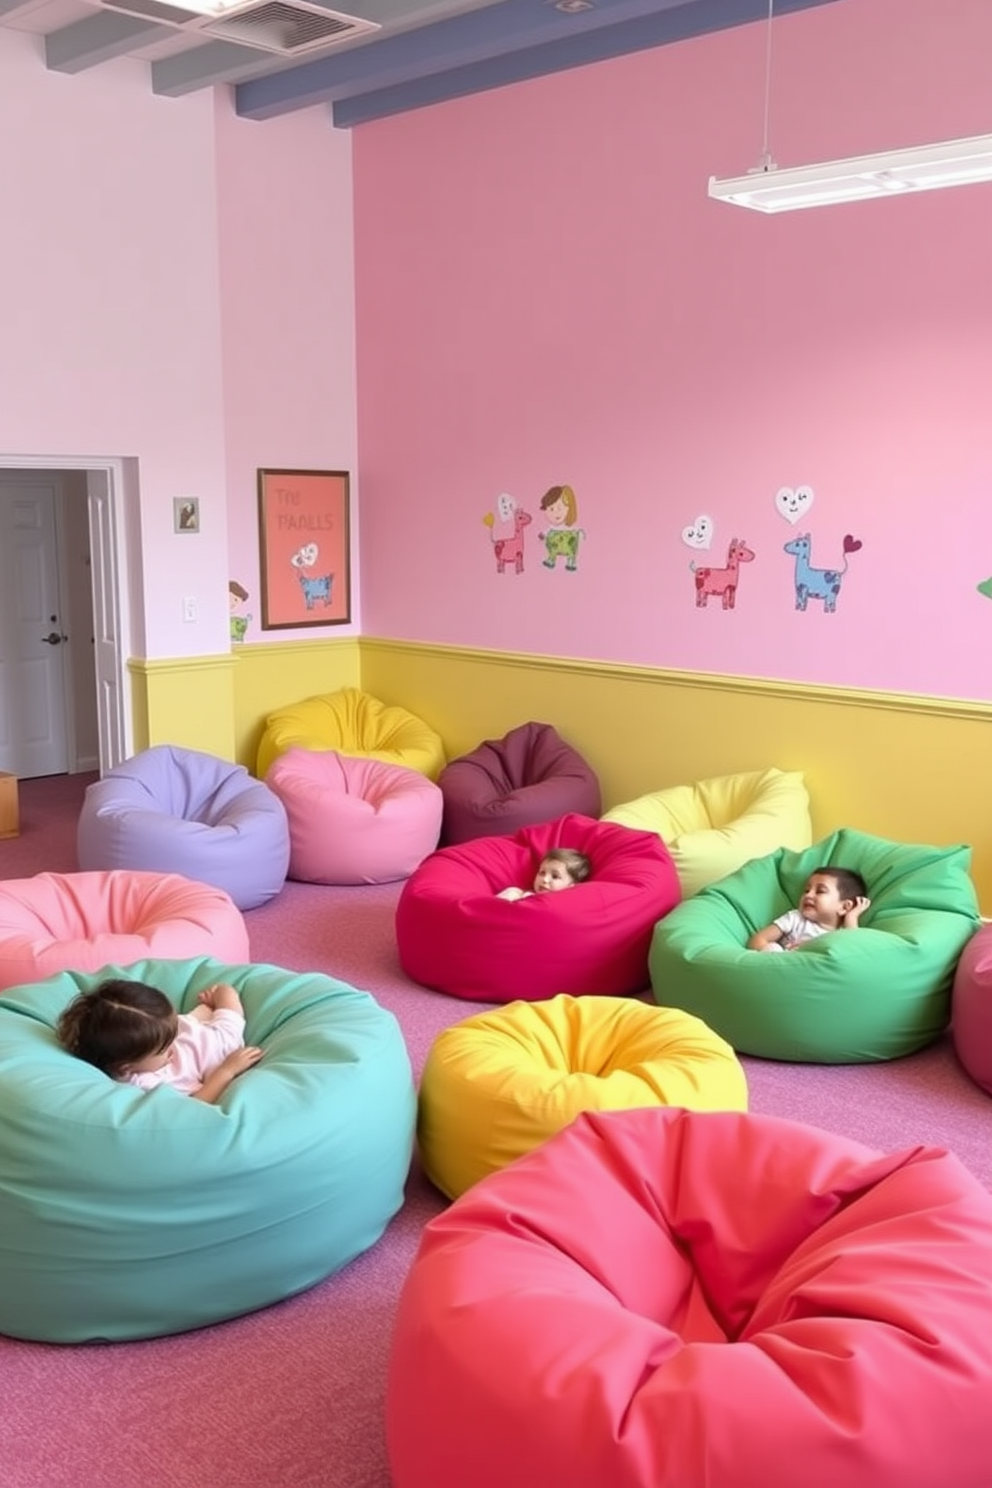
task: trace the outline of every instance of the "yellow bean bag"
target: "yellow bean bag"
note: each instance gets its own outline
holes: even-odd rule
[[[747,1078],[731,1047],[698,1018],[670,1008],[656,1008],[628,998],[559,996],[543,1002],[520,1001],[471,1017],[441,1032],[429,1051],[420,1086],[418,1136],[424,1169],[432,1182],[452,1199],[566,1127],[581,1113],[651,1106],[677,1106],[697,1110],[747,1110]]]
[[[402,707],[387,704],[356,688],[345,688],[333,693],[314,696],[268,714],[257,756],[256,774],[262,780],[273,761],[291,748],[319,751],[333,750],[341,754],[367,758],[416,770],[435,781],[447,761],[441,737],[426,723]]]
[[[771,768],[763,771],[720,776],[652,793],[612,809],[601,819],[641,830],[653,831],[661,836],[675,863],[685,899],[735,871],[747,862],[783,848],[801,852],[813,843],[809,801],[802,774]]]

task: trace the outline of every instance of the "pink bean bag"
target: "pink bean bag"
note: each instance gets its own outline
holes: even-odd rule
[[[387,1385],[387,1436],[394,1488],[463,1484],[477,1488],[783,1488],[987,1488],[992,1481],[992,1266],[992,1198],[949,1152],[922,1146],[888,1156],[816,1129],[769,1117],[651,1109],[585,1116],[530,1154],[478,1184],[427,1226],[400,1300]]]
[[[289,823],[290,845],[289,877],[295,880],[338,885],[382,883],[408,877],[438,843],[443,805],[440,789],[421,772],[369,758],[348,756],[335,752],[293,748],[278,757],[266,773],[266,784],[284,806]]]
[[[958,1059],[971,1078],[988,1093],[992,1095],[992,925],[986,925],[975,934],[966,945],[956,968],[952,997],[952,1038]]]
[[[176,959],[210,956],[222,961],[248,962],[250,942],[242,915],[227,892],[181,876],[118,870],[64,874],[41,873],[32,878],[0,881],[0,990],[43,980],[66,970],[89,974],[111,964],[122,966],[147,958]]]
[[[404,887],[397,906],[396,930],[400,961],[407,975],[428,987],[468,999],[495,1002],[542,999],[561,993],[623,996],[643,990],[648,980],[647,956],[654,924],[680,901],[681,893],[676,867],[658,835],[568,814],[551,823],[525,828],[510,837],[491,837],[440,850],[423,862]],[[512,885],[529,888],[541,859],[551,847],[578,848],[592,860],[591,879],[568,889],[511,902],[497,897],[500,890]]]
[[[526,826],[552,821],[569,812],[598,818],[602,809],[598,776],[577,750],[565,742],[551,724],[530,721],[509,731],[501,740],[486,740],[466,755],[449,763],[437,780],[444,796],[443,845],[454,845],[483,836],[510,834]]]

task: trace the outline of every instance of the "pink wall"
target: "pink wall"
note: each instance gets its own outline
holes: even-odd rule
[[[133,458],[139,487],[127,511],[134,595],[131,635],[134,653],[155,659],[229,650],[228,579],[238,576],[250,592],[254,620],[247,638],[284,640],[294,632],[259,632],[256,466],[356,469],[351,135],[333,129],[327,109],[316,109],[261,125],[237,120],[225,88],[172,101],[153,96],[146,64],[124,59],[74,77],[47,72],[35,37],[0,34],[0,138],[18,145],[0,152],[0,332],[0,455]],[[198,497],[202,529],[196,537],[174,533],[172,501],[177,495]],[[182,619],[186,596],[197,599],[198,621]]]
[[[329,109],[311,109],[260,124],[237,118],[228,91],[218,89],[216,113],[218,210],[230,576],[250,591],[241,613],[251,614],[246,641],[291,640],[295,632],[261,630],[256,472],[259,467],[351,471],[352,542],[358,543],[354,347],[354,282],[351,155],[352,135],[333,128]],[[357,564],[353,566],[352,625],[307,629],[307,637],[356,633],[360,612]]]
[[[3,205],[0,264],[0,451],[7,455],[136,457],[141,492],[128,516],[140,603],[130,631],[137,651],[152,657],[207,652],[226,637],[226,593],[214,576],[226,568],[226,511],[219,497],[224,481],[212,99],[204,94],[176,103],[152,95],[145,66],[123,60],[75,77],[46,71],[36,38],[5,31],[0,46],[0,199]],[[202,531],[195,539],[173,533],[172,498],[191,495],[200,498]],[[197,598],[200,618],[193,626],[182,622],[182,595]]]
[[[707,176],[740,174],[759,158],[762,135],[765,28],[752,26],[401,116],[355,131],[359,429],[363,512],[364,628],[369,634],[949,696],[992,698],[992,602],[975,587],[992,575],[992,185],[767,218],[707,200]],[[770,145],[781,166],[988,131],[992,6],[981,0],[859,0],[776,20]],[[810,531],[815,565],[839,564],[845,535],[859,539],[832,615],[815,599],[799,613],[786,541]],[[573,486],[584,536],[574,573],[544,568],[539,501],[548,486]],[[690,562],[721,564],[732,537],[744,537],[757,558],[741,570],[735,610],[696,607]],[[524,573],[497,573],[491,531],[482,521],[506,491],[535,517],[525,534]],[[776,492],[803,483],[815,492],[806,520],[793,527],[775,509]],[[705,512],[716,530],[708,553],[686,547],[681,531]]]

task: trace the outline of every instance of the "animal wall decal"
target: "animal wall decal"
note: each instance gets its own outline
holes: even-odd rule
[[[483,522],[490,530],[490,538],[496,563],[496,572],[501,575],[509,569],[518,574],[524,573],[524,530],[532,521],[531,515],[519,505],[514,497],[507,493],[503,493],[497,498],[496,509],[483,516]]]
[[[740,563],[752,562],[756,555],[743,540],[735,537],[730,541],[725,567],[697,567],[693,561],[689,566],[694,575],[697,607],[706,607],[710,596],[719,596],[724,610],[735,608]]]
[[[333,573],[328,572],[318,576],[302,571],[313,568],[316,564],[319,554],[318,543],[312,542],[300,548],[290,559],[292,566],[298,570],[298,577],[307,611],[311,610],[321,601],[326,609],[332,602]]]
[[[822,600],[824,614],[835,613],[842,580],[849,567],[849,556],[862,549],[862,542],[848,534],[843,537],[843,568],[835,569],[815,567],[810,564],[811,548],[811,535],[804,532],[784,545],[784,551],[795,558],[794,584],[795,592],[795,609],[805,612],[810,598]]]

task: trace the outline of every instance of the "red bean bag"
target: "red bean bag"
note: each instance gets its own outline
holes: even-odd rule
[[[394,1488],[462,1484],[479,1488],[784,1488],[987,1488],[992,1481],[989,1387],[992,1376],[992,1198],[949,1152],[921,1146],[888,1156],[831,1134],[777,1118],[650,1109],[582,1116],[548,1142],[477,1185],[426,1227],[398,1308],[387,1386],[387,1437]]]
[[[549,723],[529,722],[510,731],[500,740],[486,740],[468,754],[451,762],[437,779],[445,800],[441,844],[453,845],[488,835],[511,834],[526,826],[552,821],[569,812],[598,818],[602,809],[598,777],[577,750],[566,743]]]
[[[648,982],[647,956],[654,924],[680,901],[681,891],[673,861],[657,835],[569,813],[553,822],[522,829],[511,837],[490,837],[438,851],[424,861],[405,884],[397,906],[396,931],[401,965],[409,977],[434,989],[468,999],[493,1002],[543,999],[560,993],[625,995],[642,991]],[[591,879],[566,890],[510,901],[496,897],[508,885],[530,888],[539,862],[551,847],[576,848],[591,857]]]
[[[957,1057],[968,1074],[982,1088],[992,1095],[992,924],[980,928],[966,945],[957,966],[953,984],[951,1033]]]

